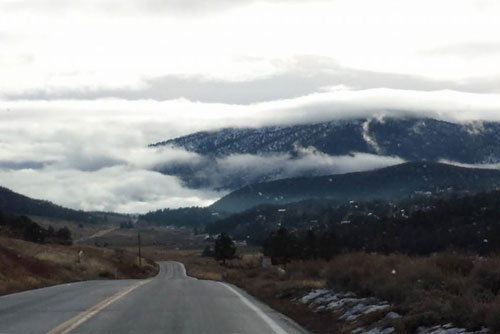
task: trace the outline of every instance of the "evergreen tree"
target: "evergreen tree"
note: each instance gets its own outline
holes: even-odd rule
[[[222,261],[225,266],[226,260],[234,258],[236,251],[236,247],[233,241],[229,236],[222,232],[215,241],[214,254],[216,260]]]
[[[45,241],[45,231],[37,224],[33,222],[31,222],[25,226],[23,234],[24,240],[33,242],[42,243]]]
[[[297,258],[301,251],[300,246],[296,237],[285,228],[281,227],[276,231],[272,233],[266,241],[264,245],[264,254],[271,257],[273,264],[287,263],[293,258]]]
[[[309,259],[316,259],[318,256],[319,251],[318,248],[318,241],[315,232],[311,229],[309,230],[308,230],[304,240],[304,247],[303,254],[304,258]]]
[[[60,239],[61,244],[67,245],[71,245],[72,244],[72,240],[71,231],[66,227],[62,227],[64,228],[60,228],[57,232],[57,238]]]

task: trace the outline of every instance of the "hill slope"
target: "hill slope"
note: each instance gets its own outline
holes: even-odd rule
[[[139,221],[141,221],[160,226],[176,226],[199,227],[212,223],[220,219],[225,216],[214,212],[211,209],[202,207],[184,207],[186,208],[168,209],[162,209],[150,212],[139,216]]]
[[[412,162],[367,172],[352,173],[328,176],[295,178],[256,184],[244,187],[227,195],[212,205],[210,209],[228,212],[240,212],[255,206],[263,204],[284,204],[309,199],[328,199],[334,202],[341,203],[351,200],[394,200],[401,199],[418,191],[436,193],[450,188],[454,191],[466,191],[475,192],[500,188],[500,171],[457,167],[450,165],[427,162]]]
[[[23,195],[14,192],[4,187],[0,187],[0,210],[21,215],[30,215],[62,219],[67,220],[83,222],[92,222],[98,218],[87,212],[70,209],[59,206],[48,201],[33,199]]]
[[[0,295],[58,284],[84,280],[107,279],[146,278],[154,275],[158,272],[155,263],[149,260],[143,261],[144,265],[140,268],[138,267],[136,254],[124,251],[82,246],[65,246],[49,244],[39,244],[11,238],[0,237]],[[83,252],[82,260],[78,261],[80,251]]]

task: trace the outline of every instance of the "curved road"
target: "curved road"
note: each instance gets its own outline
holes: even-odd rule
[[[176,262],[161,262],[160,272],[156,277],[146,280],[113,280],[91,281],[66,284],[8,295],[0,297],[0,334],[147,334],[166,333],[247,334],[287,333],[294,334],[307,332],[288,318],[257,301],[241,290],[229,284],[212,281],[198,280],[187,276],[183,265]]]

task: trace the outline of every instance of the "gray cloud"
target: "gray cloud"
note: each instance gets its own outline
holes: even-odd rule
[[[270,181],[289,177],[327,175],[370,170],[376,168],[380,168],[402,163],[403,159],[397,157],[381,156],[363,153],[354,153],[343,156],[331,156],[321,152],[312,147],[305,148],[297,147],[294,153],[246,154],[234,154],[217,158],[209,157],[201,157],[196,161],[186,161],[182,163],[172,162],[165,164],[160,164],[156,167],[163,172],[180,176],[189,186],[196,187],[202,186],[214,189],[235,189],[251,183]]]
[[[46,163],[41,162],[37,161],[0,161],[0,169],[14,170],[25,169],[41,169],[45,167]]]
[[[405,90],[432,91],[447,89],[464,92],[489,93],[499,91],[500,77],[489,77],[471,78],[459,81],[433,80],[418,76],[390,73],[376,72],[346,68],[338,65],[328,57],[296,57],[292,66],[279,64],[284,69],[279,73],[271,76],[248,81],[233,81],[211,80],[200,75],[186,76],[169,75],[160,77],[144,79],[141,88],[108,89],[104,88],[97,89],[59,90],[49,89],[4,95],[4,99],[15,100],[21,99],[36,100],[71,99],[81,100],[107,98],[118,98],[128,100],[150,99],[158,101],[163,101],[181,98],[185,98],[189,100],[210,103],[241,104],[248,104],[278,100],[290,99],[322,91],[324,87],[344,85],[356,90],[362,90],[374,88],[389,88]]]

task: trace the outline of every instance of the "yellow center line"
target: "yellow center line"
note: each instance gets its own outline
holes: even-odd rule
[[[47,333],[48,334],[67,334],[74,329],[91,318],[96,314],[119,299],[123,297],[135,289],[141,286],[150,282],[150,280],[144,280],[132,286],[120,291],[114,295],[109,297],[95,305],[80,313],[74,317],[62,323]]]

